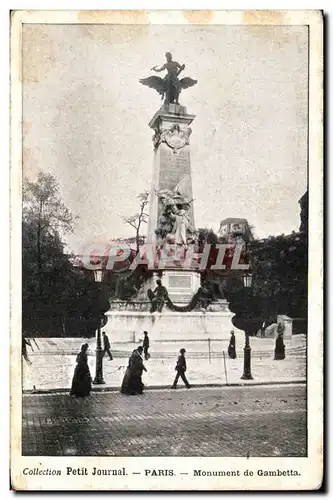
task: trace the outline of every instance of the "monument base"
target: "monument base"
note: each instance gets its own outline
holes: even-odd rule
[[[144,286],[146,298],[148,288],[155,289],[156,287],[156,280],[161,279],[162,283],[167,289],[169,297],[174,304],[183,306],[188,304],[201,285],[200,273],[192,270],[176,269],[168,269],[159,273],[155,272],[150,280],[147,281]]]
[[[142,331],[148,331],[151,342],[158,341],[188,340],[229,339],[231,330],[236,330],[231,321],[233,313],[225,311],[213,312],[203,312],[199,311],[182,313],[167,311],[160,313],[151,313],[147,311],[119,311],[111,310],[106,313],[108,320],[106,325],[103,329],[107,334],[113,343],[139,342],[142,337]]]

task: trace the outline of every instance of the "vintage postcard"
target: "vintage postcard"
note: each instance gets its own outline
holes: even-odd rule
[[[103,491],[178,490],[313,490],[321,487],[323,474],[323,17],[322,11],[32,11],[11,12],[11,482],[13,490],[99,490]]]

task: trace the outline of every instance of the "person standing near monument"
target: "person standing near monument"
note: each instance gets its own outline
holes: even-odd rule
[[[144,331],[144,335],[143,346],[145,360],[149,360],[150,356],[149,352],[148,354],[149,345],[149,341],[148,332],[146,331]]]
[[[232,329],[228,349],[228,354],[229,358],[234,359],[236,358],[236,341],[234,333],[234,332]]]
[[[109,339],[105,332],[104,331],[102,332],[103,338],[104,349],[103,352],[103,358],[105,355],[105,353],[107,353],[109,357],[109,360],[113,360],[113,357],[110,348],[110,344]]]
[[[278,335],[276,339],[274,356],[274,360],[281,360],[285,359],[285,346],[283,340],[283,327],[281,323],[279,323],[277,330]]]
[[[184,348],[180,349],[180,355],[179,355],[175,369],[177,372],[174,382],[171,388],[176,390],[179,377],[181,377],[184,383],[189,390],[190,386],[190,385],[185,375],[186,369],[187,369],[185,355],[186,350]]]

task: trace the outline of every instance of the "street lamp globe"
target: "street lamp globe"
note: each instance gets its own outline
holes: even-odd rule
[[[103,272],[103,270],[101,269],[95,269],[94,272],[94,278],[95,282],[102,282]]]
[[[247,288],[251,288],[252,284],[252,274],[248,273],[243,276],[244,287]]]

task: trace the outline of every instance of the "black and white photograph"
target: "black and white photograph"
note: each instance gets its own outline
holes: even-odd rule
[[[322,251],[323,197],[323,103],[323,13],[317,11],[30,11],[12,12],[11,49],[11,482],[14,490],[303,490],[320,488],[323,470],[323,260]]]

